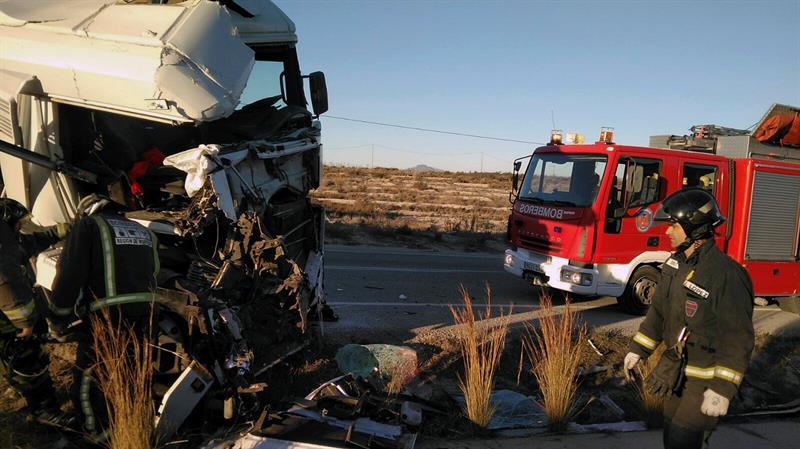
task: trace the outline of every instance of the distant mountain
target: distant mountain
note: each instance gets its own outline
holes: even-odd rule
[[[444,170],[428,166],[423,164],[420,164],[415,166],[408,169],[409,171],[418,172],[440,172],[444,171]]]

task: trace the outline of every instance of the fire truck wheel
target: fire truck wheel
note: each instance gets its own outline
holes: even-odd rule
[[[630,279],[623,295],[617,299],[623,310],[629,313],[639,315],[644,315],[647,311],[652,299],[655,288],[661,277],[660,272],[657,268],[647,265],[643,265],[636,269]]]

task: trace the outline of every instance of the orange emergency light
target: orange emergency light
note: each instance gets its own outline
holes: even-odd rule
[[[548,142],[552,145],[561,145],[563,142],[563,132],[564,131],[555,129],[551,131],[550,142]]]
[[[600,136],[598,143],[604,143],[609,144],[613,143],[614,128],[610,127],[601,127]]]

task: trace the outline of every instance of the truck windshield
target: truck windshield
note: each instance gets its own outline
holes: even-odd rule
[[[240,98],[240,105],[247,105],[268,98],[277,99],[272,105],[279,109],[287,104],[304,108],[307,103],[304,93],[303,82],[295,48],[280,46],[256,47],[256,60],[246,86]]]
[[[598,155],[566,154],[560,153],[540,153],[533,156],[530,162],[521,187],[519,195],[519,199],[564,206],[583,207],[590,206],[596,198],[607,161],[606,155]]]
[[[284,71],[284,63],[279,61],[256,61],[246,86],[240,98],[240,102],[237,108],[238,110],[245,106],[256,101],[271,97],[281,97],[281,75]],[[280,108],[286,105],[283,100],[279,100],[273,104],[276,108]]]

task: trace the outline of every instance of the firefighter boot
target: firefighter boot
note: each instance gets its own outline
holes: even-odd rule
[[[674,423],[667,419],[664,423],[663,440],[664,449],[709,449],[708,441],[712,431],[706,430],[696,430],[681,426]]]

